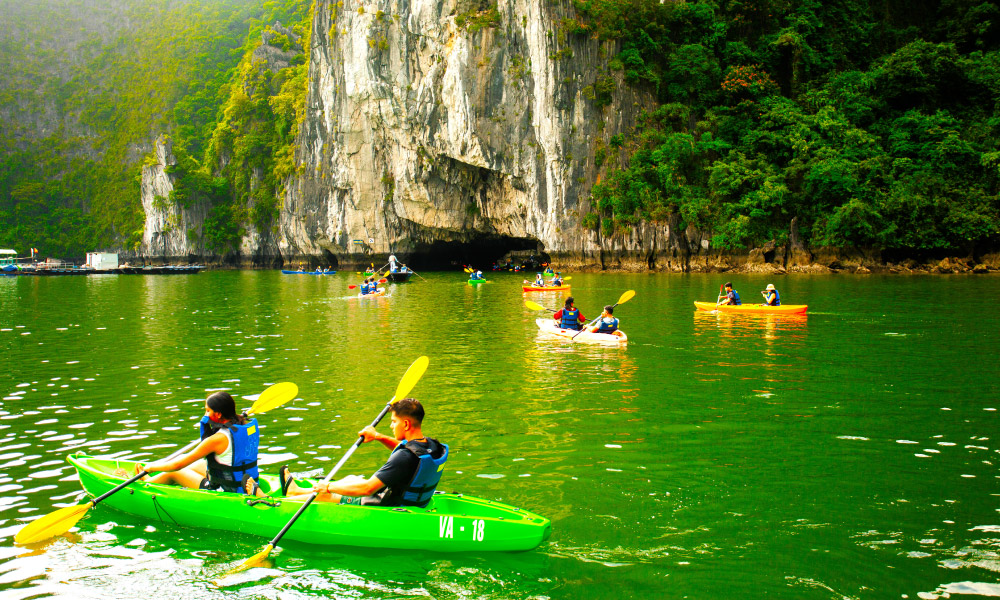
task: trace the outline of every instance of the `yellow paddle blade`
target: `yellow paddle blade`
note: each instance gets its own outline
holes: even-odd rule
[[[283,382],[271,386],[262,392],[251,408],[249,412],[255,414],[260,414],[276,408],[295,398],[298,393],[298,388],[296,384],[289,382]]]
[[[14,538],[15,543],[22,544],[30,544],[51,538],[65,533],[81,519],[94,504],[88,502],[84,504],[62,508],[31,522],[19,531]]]
[[[572,279],[572,276],[568,276],[563,278],[563,281],[567,281]]]
[[[629,290],[622,294],[622,295],[616,304],[622,304],[626,302],[635,296],[635,290]]]
[[[420,379],[428,367],[429,359],[425,356],[421,356],[412,363],[405,373],[396,390],[393,401],[394,402],[406,397]]]
[[[527,308],[531,310],[537,311],[546,310],[544,307],[537,303],[530,301],[525,301],[524,303]]]
[[[272,544],[268,544],[262,551],[252,556],[238,566],[228,571],[219,579],[213,582],[216,586],[223,587],[226,585],[225,579],[239,573],[261,565],[263,561],[267,559],[274,547]]]

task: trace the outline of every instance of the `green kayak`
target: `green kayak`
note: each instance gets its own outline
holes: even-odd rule
[[[467,281],[469,285],[477,285],[485,283],[489,283],[488,282],[487,280],[475,280],[471,279]]]
[[[284,537],[312,545],[339,545],[455,552],[522,551],[533,549],[549,537],[551,527],[549,519],[508,505],[459,494],[437,493],[426,508],[406,507],[367,507],[313,502]],[[137,482],[110,496],[101,503],[130,514],[178,525],[215,530],[222,529],[261,538],[271,538],[289,521],[303,502],[278,498],[279,506],[270,506],[241,494],[191,489],[175,486]],[[94,457],[78,452],[67,459],[77,470],[82,486],[94,498],[127,479],[113,475],[116,469],[123,469],[131,476],[135,462]],[[260,487],[270,495],[280,488],[277,476],[261,475]],[[300,485],[313,485],[314,481],[302,478]]]

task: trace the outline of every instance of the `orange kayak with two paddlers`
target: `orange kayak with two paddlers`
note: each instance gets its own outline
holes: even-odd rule
[[[773,306],[758,304],[724,305],[718,305],[715,303],[694,301],[695,306],[698,310],[709,311],[717,311],[730,313],[751,314],[806,314],[808,305],[787,305]]]

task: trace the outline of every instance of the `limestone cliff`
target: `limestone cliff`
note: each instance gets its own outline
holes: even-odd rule
[[[631,127],[640,110],[651,105],[651,99],[623,84],[605,65],[615,46],[560,31],[561,19],[575,15],[562,5],[524,0],[503,0],[494,5],[452,0],[348,0],[317,2],[314,20],[306,119],[299,137],[299,175],[289,185],[280,219],[279,251],[286,258],[329,254],[341,260],[366,262],[371,254],[446,252],[460,253],[479,243],[511,248],[539,248],[565,262],[600,265],[602,252],[620,247],[629,255],[644,256],[653,250],[637,244],[663,243],[665,233],[601,242],[598,233],[581,228],[590,188],[599,174],[594,149],[607,146],[610,137]],[[615,88],[602,102],[594,87],[599,81]]]
[[[144,232],[141,246],[136,253],[147,260],[170,262],[186,256],[204,254],[204,249],[197,242],[199,232],[208,213],[208,207],[201,204],[189,207],[178,206],[169,201],[174,187],[174,179],[168,172],[170,167],[176,164],[169,138],[161,135],[155,142],[153,154],[155,158],[142,167],[141,188],[141,199],[145,215]]]

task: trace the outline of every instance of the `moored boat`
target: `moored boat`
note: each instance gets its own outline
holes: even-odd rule
[[[582,331],[560,328],[553,319],[537,318],[536,324],[541,332],[547,334],[576,342],[601,344],[608,345],[622,345],[627,344],[627,337],[623,331],[619,330],[616,333],[621,335],[601,333],[592,333],[588,331]]]
[[[805,314],[807,310],[808,305],[788,305],[772,306],[757,304],[725,305],[718,305],[712,302],[705,302],[695,301],[694,304],[698,310],[709,311],[717,311],[730,313],[751,314]]]
[[[396,283],[401,283],[408,282],[413,275],[413,271],[398,271],[396,272],[390,272],[385,276],[389,282]]]
[[[530,285],[522,285],[523,292],[545,292],[566,291],[570,291],[570,285],[566,284],[568,285],[554,286],[538,287]]]
[[[551,527],[549,519],[509,505],[464,495],[439,493],[434,495],[427,507],[373,507],[313,502],[288,531],[284,538],[308,544],[328,546],[357,546],[443,552],[521,551],[533,549],[548,538]],[[279,498],[276,507],[241,494],[186,488],[168,485],[137,482],[105,499],[102,504],[139,517],[216,532],[223,530],[265,538],[274,535],[289,521],[305,501]],[[77,470],[82,485],[87,493],[95,497],[108,491],[126,479],[114,475],[117,468],[133,474],[135,462],[89,456],[78,452],[67,459]],[[281,493],[277,476],[261,474],[260,487],[268,494]],[[315,481],[301,478],[300,485],[311,486]]]

